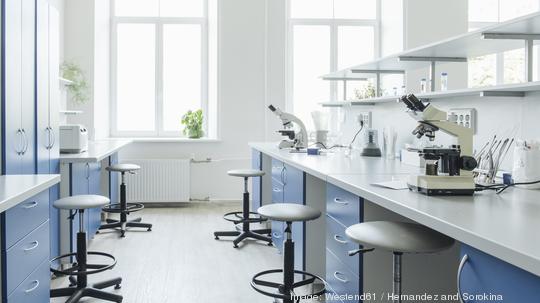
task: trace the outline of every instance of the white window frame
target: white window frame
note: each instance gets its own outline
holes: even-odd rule
[[[376,0],[376,12],[375,19],[345,19],[337,18],[291,18],[291,0],[286,0],[287,36],[286,49],[287,47],[286,66],[286,107],[289,111],[294,112],[294,45],[294,27],[301,25],[318,25],[330,27],[330,73],[338,70],[338,51],[337,47],[338,41],[338,27],[344,26],[373,27],[374,36],[374,59],[381,57],[381,0]],[[329,81],[330,89],[330,93],[329,100],[323,101],[336,101],[338,94],[338,83],[335,81]]]
[[[111,104],[111,136],[116,137],[160,137],[169,138],[186,137],[182,132],[179,127],[178,131],[164,131],[163,106],[163,36],[163,29],[164,25],[175,24],[192,24],[201,26],[201,105],[205,118],[203,122],[204,133],[208,135],[209,83],[209,7],[208,0],[203,0],[203,17],[127,17],[115,15],[115,0],[111,0],[111,7]],[[117,91],[117,30],[119,24],[155,24],[156,55],[155,70],[155,123],[153,131],[123,131],[118,130],[117,120],[118,114]]]

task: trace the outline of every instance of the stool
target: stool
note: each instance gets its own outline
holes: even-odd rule
[[[454,240],[440,233],[419,224],[400,222],[377,221],[354,224],[346,229],[346,235],[355,242],[371,248],[369,248],[349,252],[350,257],[358,253],[362,253],[376,249],[382,249],[393,253],[393,303],[401,303],[401,297],[402,291],[401,287],[402,273],[402,257],[403,253],[420,254],[436,253],[448,249],[454,244]]]
[[[145,223],[141,223],[142,219],[140,218],[133,219],[128,221],[127,217],[131,212],[135,212],[144,209],[144,205],[140,203],[127,203],[126,194],[125,174],[128,173],[134,174],[141,167],[134,164],[115,164],[105,168],[111,172],[121,172],[120,199],[120,203],[114,203],[103,207],[102,211],[109,213],[120,213],[120,220],[108,219],[106,220],[107,224],[104,224],[99,227],[99,230],[108,229],[115,229],[120,228],[121,237],[125,237],[126,228],[130,227],[147,228],[147,232],[152,230],[152,224]]]
[[[65,303],[74,303],[78,302],[84,297],[90,297],[115,302],[122,302],[123,296],[107,292],[100,290],[108,287],[115,286],[115,289],[119,289],[123,278],[117,278],[93,284],[89,287],[87,281],[87,276],[111,269],[116,265],[116,259],[112,255],[100,252],[87,252],[86,239],[86,233],[84,229],[84,213],[85,209],[101,207],[109,203],[109,199],[105,197],[96,195],[80,195],[63,198],[53,202],[54,208],[75,211],[71,218],[72,220],[78,211],[79,217],[79,230],[77,234],[77,252],[59,256],[51,260],[51,264],[56,261],[61,259],[75,257],[77,262],[70,268],[63,270],[59,270],[51,267],[51,272],[58,275],[66,275],[70,276],[71,285],[65,288],[53,289],[50,292],[50,297],[70,297]],[[110,264],[87,264],[87,255],[98,255],[112,260]],[[78,277],[75,280],[74,276]]]
[[[244,178],[243,210],[241,211],[227,213],[222,217],[226,220],[232,222],[236,225],[242,223],[242,231],[222,231],[214,232],[215,239],[218,240],[220,236],[236,236],[236,238],[233,242],[233,247],[238,249],[238,244],[242,241],[248,238],[251,238],[267,242],[270,247],[272,244],[272,238],[263,235],[266,234],[271,235],[271,229],[266,229],[250,230],[250,223],[259,223],[264,222],[268,219],[262,218],[255,212],[250,212],[249,207],[248,177],[259,177],[265,174],[263,171],[250,169],[244,169],[242,170],[232,170],[227,172],[229,176],[240,177]]]
[[[292,222],[304,222],[317,219],[321,216],[321,212],[305,205],[284,203],[276,203],[264,206],[258,209],[258,213],[262,216],[271,220],[286,222],[286,227],[284,231],[286,235],[284,242],[283,256],[284,260],[283,269],[276,269],[264,271],[256,274],[252,279],[251,284],[252,288],[263,295],[282,300],[283,303],[291,303],[299,301],[299,299],[307,299],[314,296],[322,295],[325,291],[325,282],[322,278],[307,272],[294,269],[294,242],[292,239]],[[296,296],[295,291],[296,288],[313,284],[318,281],[323,285],[320,290],[314,291],[300,298]],[[283,273],[283,283],[278,283],[260,279],[263,276],[276,273]],[[295,282],[294,275],[297,274],[301,275],[305,279]],[[262,287],[277,289],[272,292],[264,289]]]

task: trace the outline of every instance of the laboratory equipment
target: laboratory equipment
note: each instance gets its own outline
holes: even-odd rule
[[[396,149],[397,134],[394,128],[392,127],[385,127],[383,130],[383,141],[384,145],[385,157],[392,160],[395,159]]]
[[[88,150],[88,134],[87,130],[83,125],[79,124],[67,124],[65,125],[60,125],[59,146],[61,153],[80,153]]]
[[[474,171],[473,175],[477,184],[495,184],[496,180],[495,179],[500,166],[506,157],[510,149],[514,142],[514,139],[510,137],[499,139],[497,135],[494,135],[491,140],[486,143],[475,155],[478,166]]]
[[[512,175],[515,183],[526,183],[540,180],[540,142],[534,140],[530,141],[518,140],[514,148],[513,157],[513,166]],[[518,186],[530,189],[540,189],[540,182],[535,184],[519,185]]]
[[[374,157],[381,157],[381,151],[378,144],[378,134],[377,130],[372,129],[368,129],[365,133],[364,143],[364,147],[363,147],[361,152],[361,156]]]
[[[440,85],[441,91],[447,91],[448,89],[448,74],[446,72],[442,72],[444,73],[441,73],[440,82],[441,80]]]
[[[424,93],[428,92],[427,91],[427,80],[424,78],[423,77],[420,81],[421,92]]]
[[[307,148],[308,144],[308,137],[305,125],[300,119],[292,114],[281,111],[279,108],[269,105],[268,108],[277,116],[282,120],[283,129],[278,131],[281,135],[286,136],[289,140],[285,139],[280,142],[278,147],[281,149],[286,148],[293,148],[297,150],[303,149]],[[295,132],[294,128],[295,124],[299,130]]]
[[[426,160],[426,164],[425,173],[420,175],[413,175],[409,176],[408,185],[410,189],[427,195],[472,195],[475,190],[475,184],[473,178],[472,170],[477,166],[476,160],[472,157],[473,135],[472,130],[456,124],[447,120],[447,113],[438,109],[429,103],[425,104],[420,101],[415,95],[409,94],[401,97],[399,100],[407,106],[409,115],[420,123],[411,133],[419,139],[425,136],[434,142],[436,131],[441,130],[446,133],[457,138],[457,145],[453,145],[448,148],[436,147],[428,147],[417,149],[418,154]]]

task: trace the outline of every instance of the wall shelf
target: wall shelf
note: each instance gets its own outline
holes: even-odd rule
[[[387,56],[332,73],[324,75],[323,78],[345,78],[349,77],[362,78],[375,78],[375,72],[384,72],[403,71],[429,67],[431,62],[426,60],[411,60],[411,57],[420,59],[431,58],[437,62],[446,61],[452,61],[448,59],[461,59],[471,58],[525,47],[524,39],[529,38],[534,41],[540,32],[540,13],[534,13],[528,15],[447,39],[434,43]],[[490,36],[494,34],[505,34],[514,38],[500,38],[502,35],[495,39]],[[522,39],[517,39],[514,37],[522,37]]]
[[[74,82],[68,79],[64,79],[66,78],[59,77],[59,80],[62,85],[68,86],[73,84]]]

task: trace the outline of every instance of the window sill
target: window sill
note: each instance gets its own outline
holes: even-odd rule
[[[119,139],[128,139],[135,143],[218,143],[222,141],[220,139],[212,138],[203,138],[197,139],[183,138],[151,137],[129,137],[127,138],[116,138]]]

